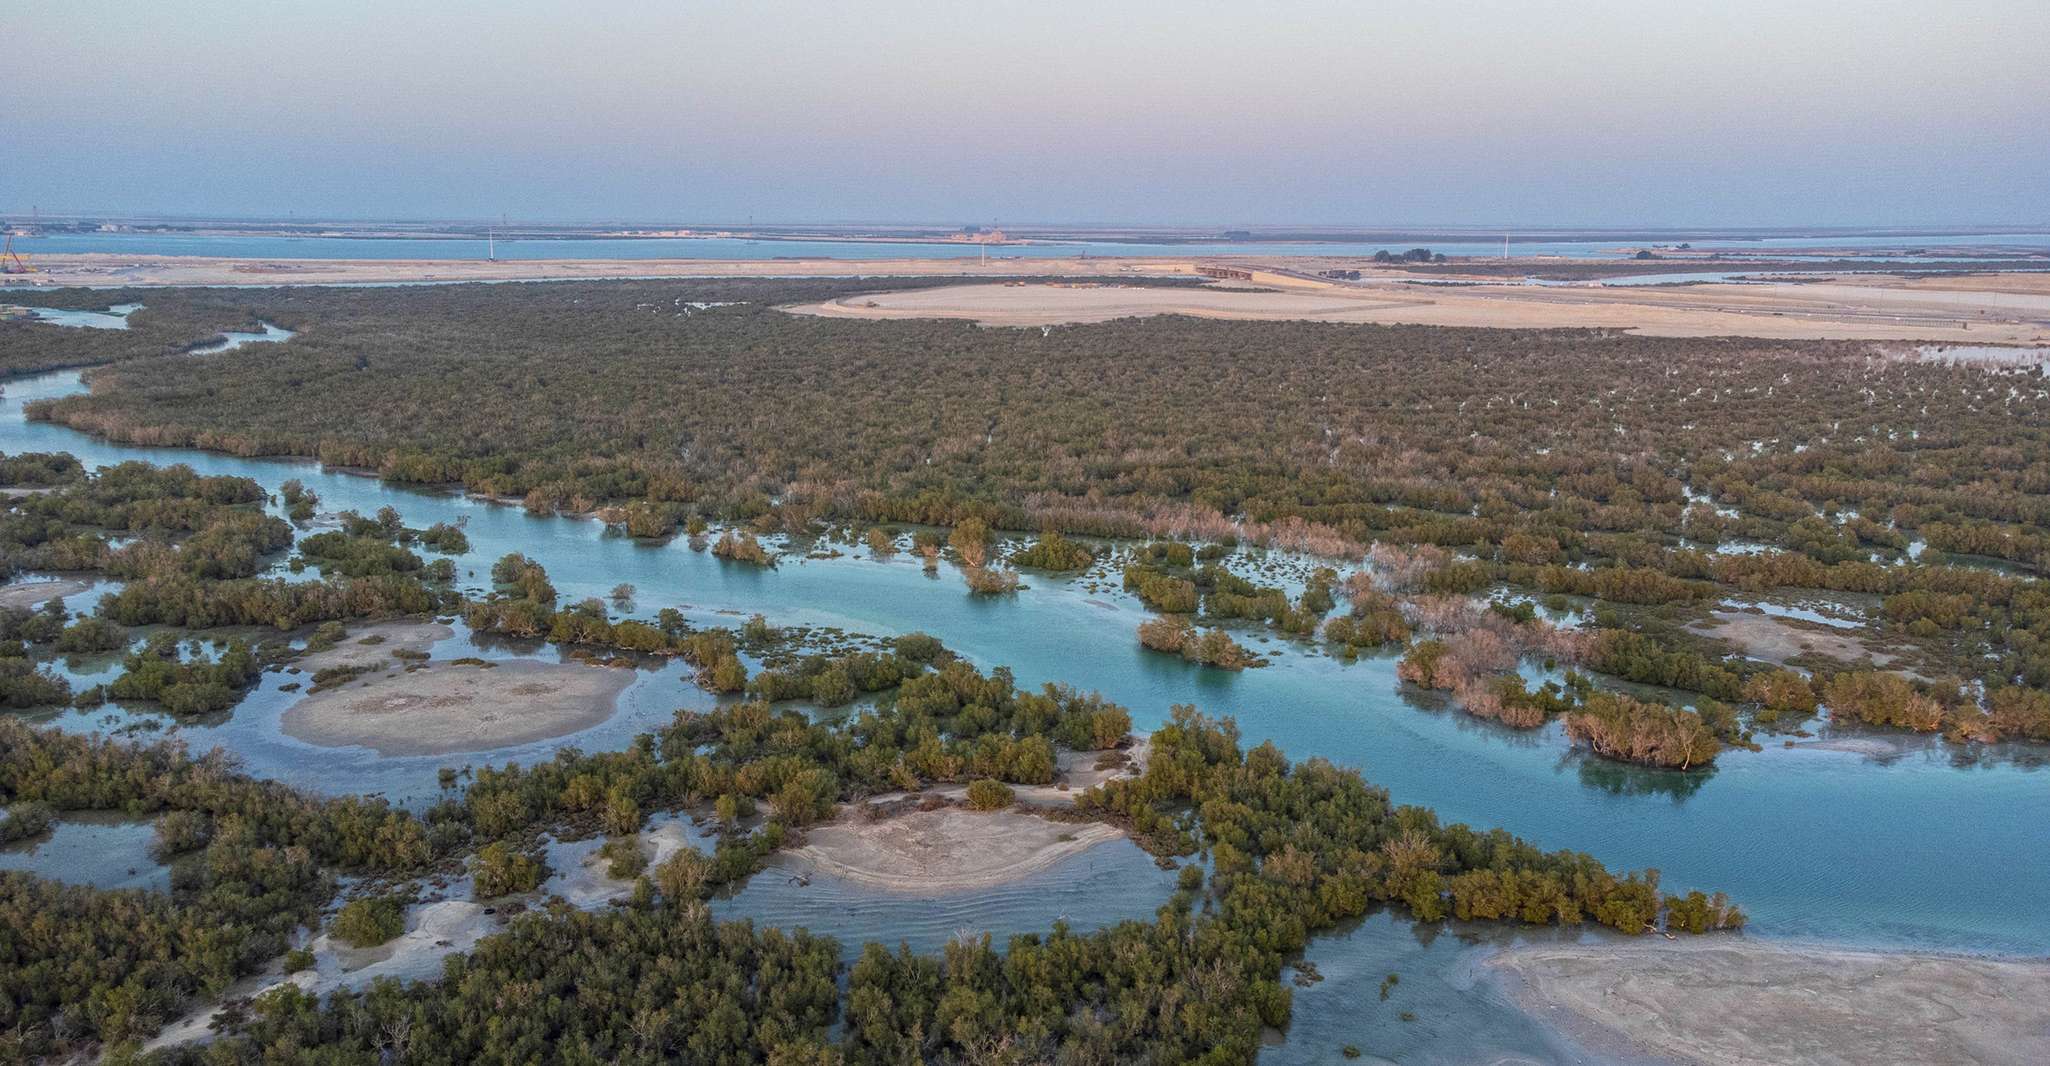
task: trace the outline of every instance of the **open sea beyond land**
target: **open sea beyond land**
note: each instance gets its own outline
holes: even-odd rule
[[[487,257],[487,241],[481,238],[337,237],[110,232],[16,237],[13,245],[25,255],[91,253],[277,259],[418,259],[481,260]],[[661,259],[766,260],[785,258],[893,259],[900,258],[973,258],[983,255],[983,246],[964,242],[802,240],[721,238],[566,238],[497,240],[489,252],[502,260],[577,259],[612,260]],[[1199,255],[1362,256],[1423,246],[1451,256],[1498,256],[1503,250],[1501,235],[1477,235],[1457,241],[1419,239],[1384,242],[1171,242],[1079,240],[989,246],[990,258],[1070,258],[1078,256],[1195,256]],[[1823,249],[1917,249],[1949,246],[1996,247],[2015,253],[2050,251],[2050,232],[1896,236],[1690,239],[1693,248],[1754,257],[1810,254]],[[1579,240],[1520,239],[1511,233],[1510,253],[1604,259],[1652,242],[1631,239]]]

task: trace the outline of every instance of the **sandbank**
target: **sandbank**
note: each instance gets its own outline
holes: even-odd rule
[[[613,713],[618,696],[634,681],[634,670],[527,659],[499,660],[492,666],[434,662],[419,670],[389,672],[309,694],[284,712],[281,727],[289,737],[320,746],[364,746],[386,756],[435,755],[495,749],[567,735],[605,721]]]
[[[1661,1059],[1726,1066],[1865,1066],[1872,1063],[1964,1064],[1985,1065],[2050,1063],[2050,962],[1786,947],[1726,936],[1684,941],[1601,939],[1597,942],[1512,948],[1488,960],[1517,1002],[1537,1019],[1605,1057]]]
[[[436,622],[416,621],[396,621],[376,623],[355,628],[333,647],[304,655],[294,663],[307,673],[338,667],[370,666],[394,657],[397,652],[427,653],[433,645],[454,635],[453,627]]]
[[[930,811],[916,811],[871,822],[859,813],[844,813],[837,821],[807,830],[806,844],[788,853],[786,861],[857,884],[899,892],[940,893],[966,891],[998,885],[1041,871],[1095,846],[1125,836],[1119,829],[1100,822],[1070,823],[1052,821],[1015,808],[996,812],[975,812],[952,806]]]
[[[54,580],[33,580],[19,582],[0,587],[0,608],[36,608],[54,597],[68,597],[86,591],[92,587],[92,582],[77,579],[62,578]]]

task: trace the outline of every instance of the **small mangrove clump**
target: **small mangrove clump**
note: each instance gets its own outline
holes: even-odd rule
[[[999,810],[1009,807],[1014,800],[1014,792],[1012,788],[997,780],[985,778],[971,782],[967,790],[967,803],[971,810],[987,812]]]
[[[728,530],[711,547],[712,555],[720,559],[766,567],[774,565],[774,558],[753,534]]]
[[[532,891],[540,885],[547,868],[539,859],[514,849],[503,841],[495,841],[480,849],[473,862],[474,897],[479,900]]]
[[[1579,709],[1565,715],[1566,734],[1576,743],[1585,743],[1601,756],[1657,767],[1687,769],[1712,763],[1723,746],[1710,725],[1695,711],[1639,700],[1620,694],[1600,692],[1590,695]]]
[[[1017,571],[978,566],[968,568],[963,575],[972,594],[985,596],[1009,594],[1018,590],[1019,578]]]
[[[1094,563],[1094,556],[1088,549],[1062,536],[1057,530],[1047,530],[1035,544],[1011,554],[1012,565],[1056,572],[1066,572],[1084,570]]]
[[[395,896],[380,896],[353,900],[345,904],[330,923],[329,932],[333,938],[359,948],[373,947],[390,941],[404,932],[404,901]]]
[[[1220,629],[1212,629],[1199,634],[1194,625],[1184,617],[1170,615],[1153,618],[1141,624],[1138,631],[1141,644],[1152,650],[1181,655],[1188,662],[1234,670],[1263,665],[1263,661]]]
[[[982,568],[987,564],[992,536],[988,525],[979,518],[969,518],[957,525],[950,535],[948,543],[966,566],[972,570]]]

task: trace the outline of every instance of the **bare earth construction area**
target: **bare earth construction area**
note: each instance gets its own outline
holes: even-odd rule
[[[1743,941],[1617,942],[1606,938],[1600,943],[1511,949],[1489,963],[1508,979],[1516,999],[1536,1017],[1603,1055],[1740,1066],[1865,1066],[1876,1063],[1917,1063],[1925,1066],[2035,1064],[2050,1061],[2050,1030],[2042,1006],[2050,1000],[2050,963],[1979,958],[1781,948]]]
[[[786,309],[797,313],[856,319],[959,318],[996,326],[1040,326],[1094,322],[1123,317],[1175,314],[1217,319],[1314,321],[1510,328],[1607,328],[1661,336],[1745,336],[1779,339],[1863,339],[1971,343],[2050,344],[2050,276],[1990,275],[1967,278],[1848,277],[1828,281],[1642,286],[1418,285],[1394,279],[1347,283],[1253,269],[1250,283],[1263,288],[1158,288],[1011,283],[955,286],[860,295]]]

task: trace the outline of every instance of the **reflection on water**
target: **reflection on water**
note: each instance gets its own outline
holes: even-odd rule
[[[129,328],[128,316],[145,306],[139,303],[126,303],[111,306],[104,311],[52,308],[31,308],[31,316],[33,320],[66,327],[125,330]]]
[[[84,710],[59,712],[44,720],[50,727],[76,733],[114,733],[131,730],[142,736],[182,740],[196,753],[219,746],[234,752],[247,772],[291,781],[294,785],[320,794],[376,794],[417,810],[440,798],[438,775],[441,768],[545,761],[564,745],[592,751],[624,749],[634,736],[668,724],[678,708],[709,709],[718,699],[689,682],[690,672],[679,659],[635,671],[635,679],[620,696],[613,716],[602,723],[549,739],[493,748],[482,738],[477,751],[437,755],[381,756],[369,748],[318,746],[287,735],[282,728],[283,711],[302,697],[302,690],[309,676],[298,672],[267,672],[237,706],[227,713],[180,721],[160,712],[153,704],[108,705]],[[563,649],[531,642],[475,641],[459,620],[454,635],[433,645],[428,654],[441,661],[470,656],[499,661],[533,657],[549,662],[570,661]],[[99,674],[78,678],[89,685],[109,681],[119,668],[118,660]]]
[[[955,936],[988,934],[1000,950],[1014,933],[1045,934],[1059,920],[1077,932],[1089,932],[1127,919],[1149,920],[1174,890],[1175,877],[1135,844],[1123,839],[1096,846],[1033,874],[1006,884],[960,892],[931,894],[879,891],[805,869],[795,860],[781,856],[752,878],[738,896],[714,903],[714,914],[722,918],[750,918],[760,925],[803,927],[839,938],[846,958],[853,959],[865,942],[876,941],[893,948],[901,942],[920,952],[933,952]]]
[[[1294,1013],[1283,1040],[1264,1050],[1259,1061],[1277,1066],[1350,1062],[1345,1049],[1358,1049],[1360,1062],[1443,1063],[1581,1063],[1595,1060],[1584,1050],[1538,1022],[1512,1002],[1485,967],[1486,960],[1503,946],[1534,941],[1578,940],[1586,934],[1578,930],[1516,929],[1479,923],[1416,923],[1387,912],[1377,912],[1312,941],[1294,987]]]
[[[1497,256],[1503,252],[1503,233],[1441,234],[1442,239],[1395,233],[1383,241],[1208,241],[1168,242],[1072,240],[990,246],[961,242],[769,240],[730,237],[498,239],[488,253],[500,260],[569,259],[627,260],[669,258],[724,259],[829,258],[847,259],[948,258],[1036,258],[1086,256],[1296,255],[1369,256],[1378,251],[1400,252],[1422,244],[1447,256]],[[109,233],[103,234],[52,234],[16,238],[16,246],[25,254],[112,253],[267,258],[372,259],[486,259],[486,238],[388,238]],[[2039,251],[2050,247],[2050,234],[2023,233],[1854,236],[1824,234],[1798,237],[1694,236],[1689,243],[1696,250],[1721,250],[1736,256],[1783,258],[1826,249],[1912,250],[1950,246]],[[1621,234],[1599,240],[1558,240],[1511,235],[1513,254],[1607,259],[1649,243],[1639,235]],[[1941,261],[1946,257],[1898,255],[1871,256],[1873,261]],[[1686,264],[1669,259],[1667,269]]]
[[[0,869],[25,871],[47,879],[105,889],[142,889],[169,891],[171,867],[158,862],[150,852],[154,837],[154,820],[97,812],[70,812],[55,822],[49,834],[0,847]]]
[[[1083,934],[1127,920],[1149,921],[1174,891],[1176,876],[1128,839],[1116,839],[1066,858],[1045,869],[1004,884],[953,892],[886,891],[858,885],[814,870],[801,861],[779,854],[737,889],[717,895],[709,904],[714,917],[723,921],[747,919],[762,927],[802,928],[838,939],[845,959],[852,963],[866,943],[878,942],[894,950],[901,942],[917,952],[934,952],[954,937],[989,935],[995,948],[1004,951],[1011,935],[1045,935],[1058,921]],[[551,875],[541,890],[589,910],[630,894],[632,884],[605,876],[604,860],[597,858],[603,837],[572,841],[548,841],[544,847]],[[652,862],[660,862],[681,845],[710,855],[717,844],[713,827],[677,814],[661,814],[651,818],[642,835]]]
[[[1594,756],[1576,747],[1561,756],[1561,767],[1574,767],[1582,785],[1620,796],[1665,796],[1679,804],[1696,795],[1717,771],[1714,766],[1677,770],[1635,766]]]
[[[275,343],[287,340],[297,334],[293,331],[262,321],[259,331],[252,332],[236,331],[223,331],[218,340],[189,349],[190,354],[202,355],[219,353],[253,343]]]

